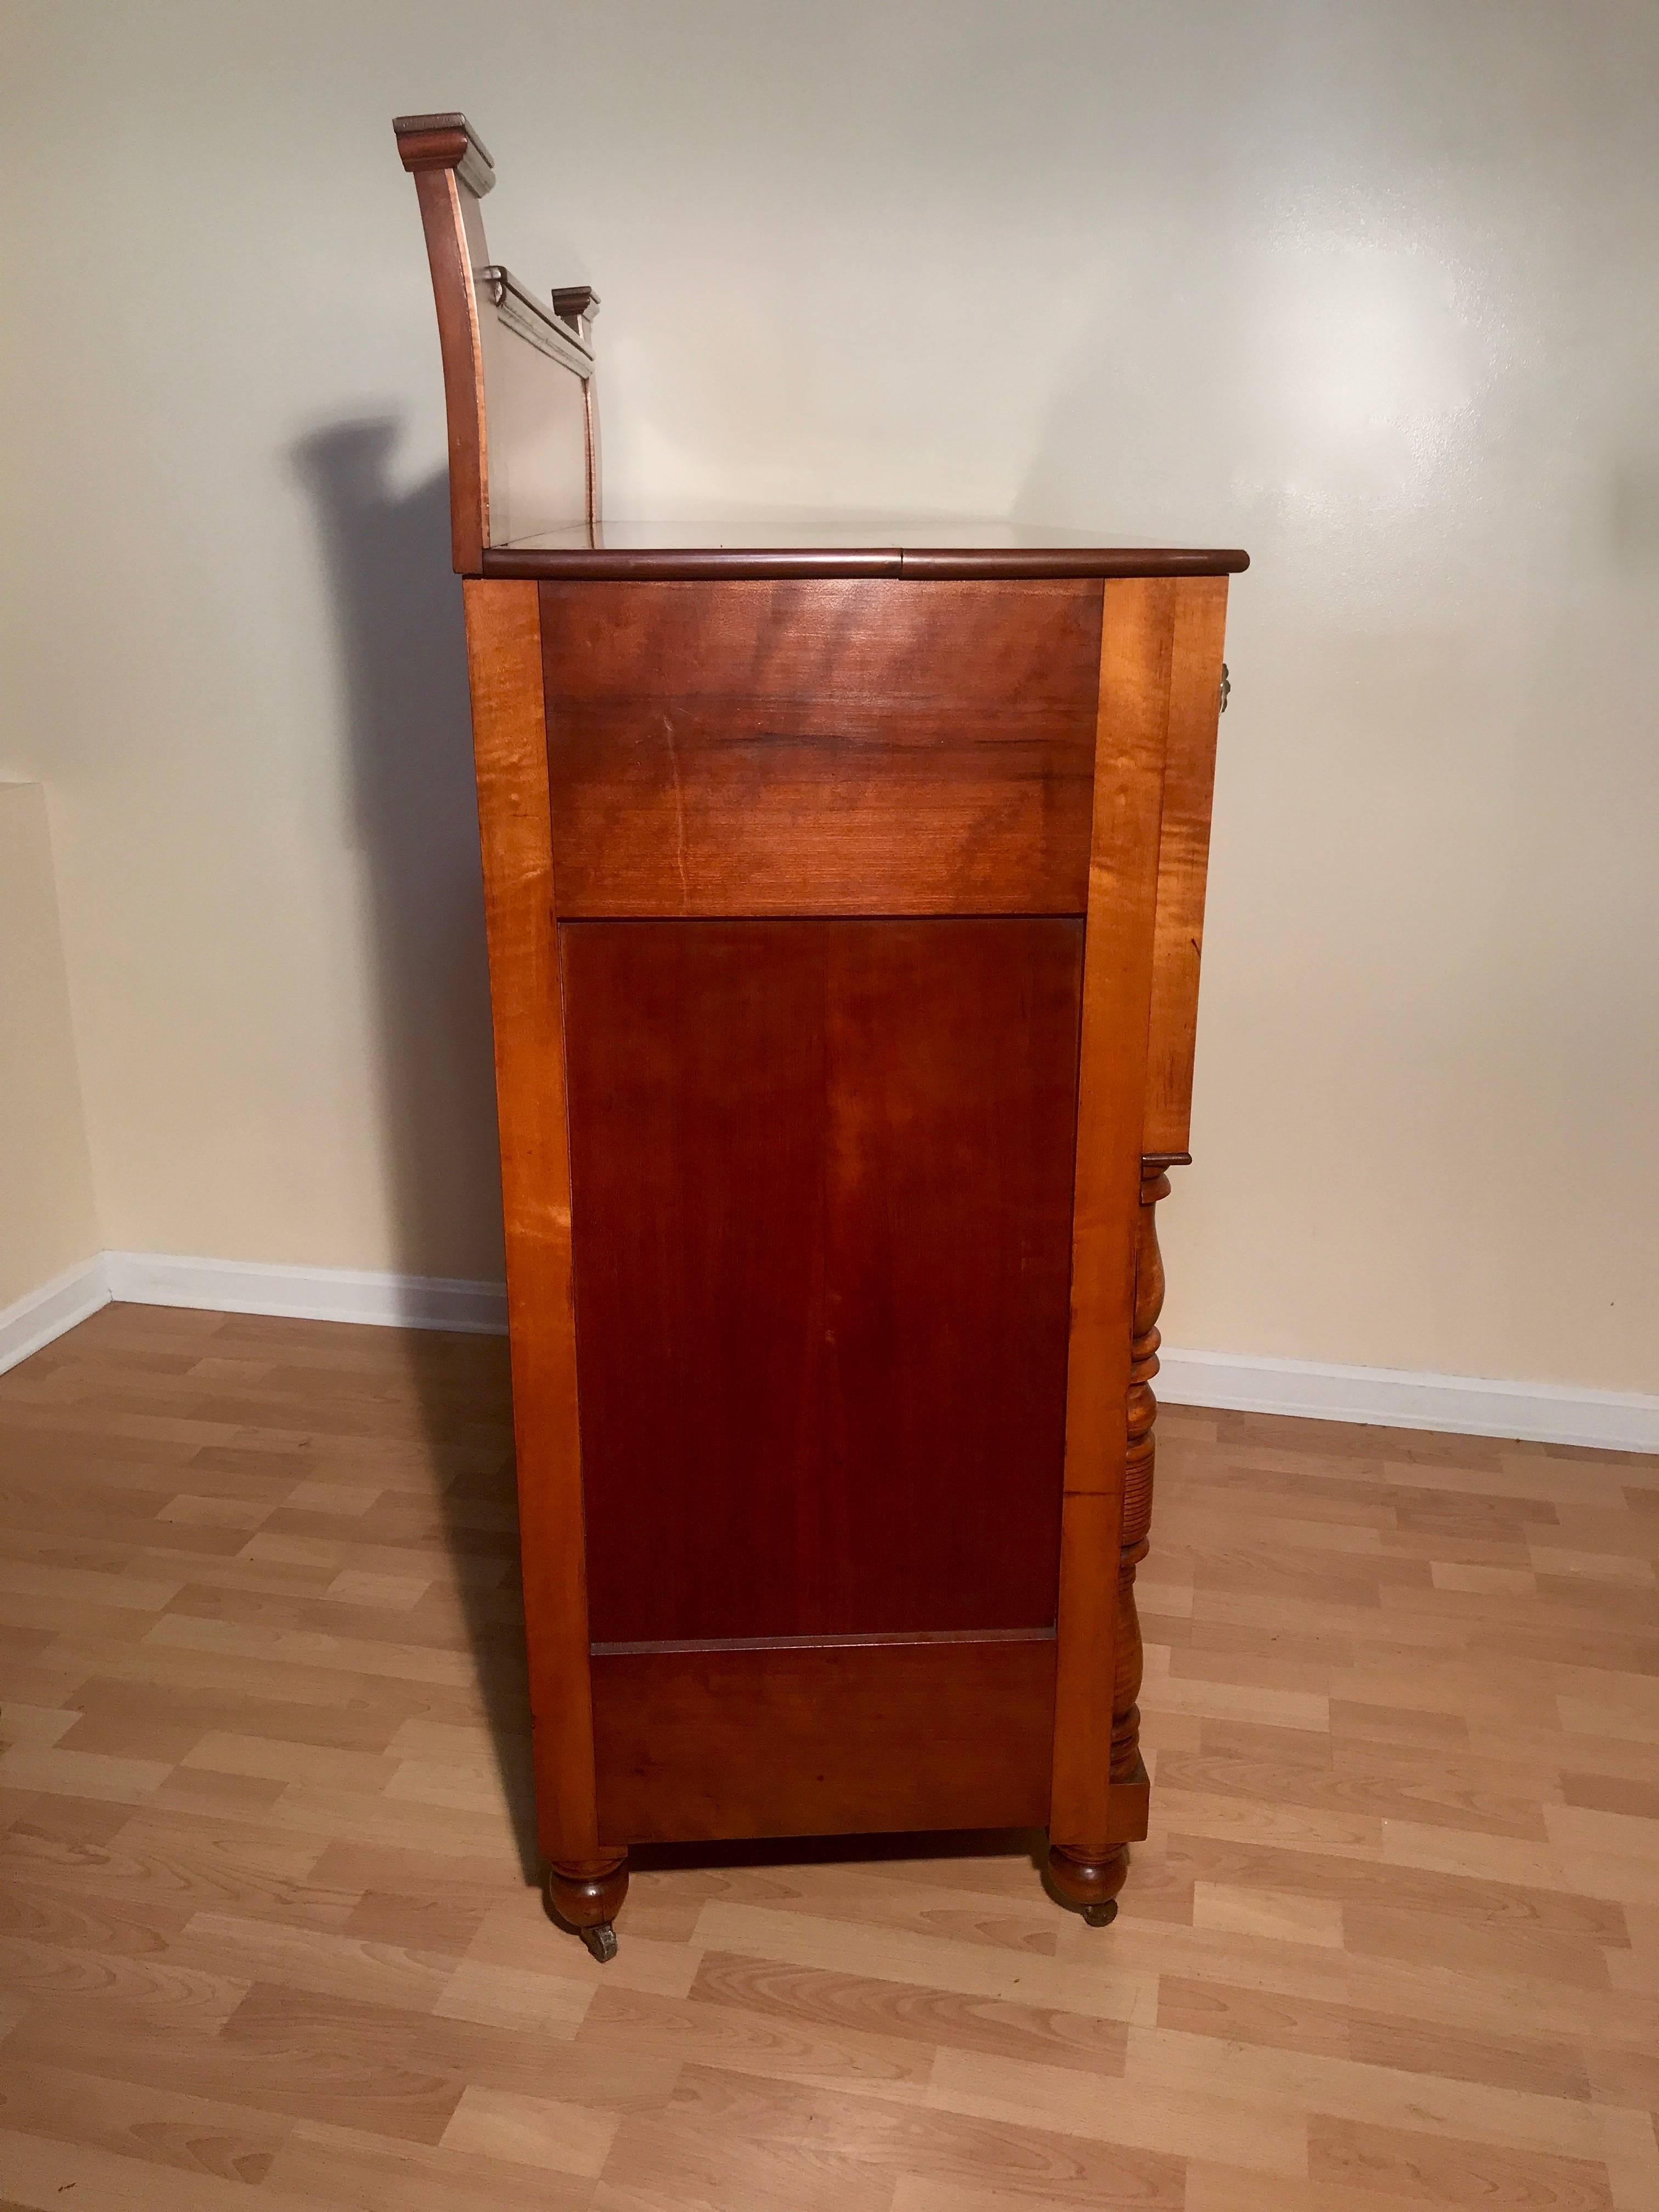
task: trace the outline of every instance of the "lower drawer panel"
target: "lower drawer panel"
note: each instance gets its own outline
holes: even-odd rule
[[[1048,1822],[1056,1651],[1052,1635],[595,1652],[592,1662],[600,1838],[606,1847],[647,1842],[1040,1826]]]

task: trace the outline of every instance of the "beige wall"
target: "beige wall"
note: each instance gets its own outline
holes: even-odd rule
[[[0,782],[0,1311],[97,1255],[100,1243],[59,927],[45,793],[39,785]]]
[[[629,4],[82,5],[8,12],[0,159],[18,235],[5,296],[29,306],[10,370],[15,574],[0,614],[15,682],[0,765],[48,779],[106,1241],[113,1246],[483,1277],[499,1267],[482,951],[456,592],[446,574],[439,362],[412,192],[391,145],[394,111],[462,105],[498,158],[491,243],[528,279],[597,283],[611,511],[624,515],[732,500],[1013,515],[1133,537],[1246,544],[1256,566],[1235,588],[1194,1142],[1168,1223],[1170,1341],[1189,1346],[1627,1389],[1659,1388],[1655,1040],[1659,960],[1659,435],[1653,404],[1659,10],[1601,0],[1306,0],[1306,4]]]

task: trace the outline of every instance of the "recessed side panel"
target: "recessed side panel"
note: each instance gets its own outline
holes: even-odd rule
[[[1067,919],[581,923],[562,927],[590,1617],[595,1642],[1046,1628],[1055,1620],[1064,1433],[1068,1279],[1082,928]]]
[[[1085,897],[1102,589],[1096,580],[900,583],[876,579],[544,585],[542,605],[558,910],[562,917],[1082,913]]]
[[[595,1655],[592,1664],[600,1832],[607,1846],[750,1837],[1042,1826],[1048,1818],[1055,1645],[1048,1639],[837,1646],[783,1650]]]

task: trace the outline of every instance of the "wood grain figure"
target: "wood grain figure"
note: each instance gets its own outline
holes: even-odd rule
[[[923,589],[853,579],[811,581],[544,586],[543,616],[562,917],[1082,914],[1085,901],[1100,629],[1101,589],[1091,582],[939,584]]]
[[[563,981],[576,1218],[605,1231],[578,1244],[576,1273],[591,1632],[601,1642],[1053,1628],[1057,1573],[1081,927],[1046,916],[1024,921],[629,922],[565,926]],[[964,1205],[963,1188],[996,1193],[994,1204]]]
[[[1127,1871],[1126,1843],[1144,1832],[1144,1797],[1133,1778],[1115,1775],[1113,1757],[1126,1473],[1131,1439],[1130,1371],[1135,1321],[1141,1158],[1157,903],[1156,893],[1176,586],[1152,579],[1105,585],[1080,1045],[1060,1585],[1054,1784],[1050,1813],[1051,1876],[1060,1896],[1103,1918]]]
[[[557,954],[537,587],[468,584],[466,615],[495,1048],[523,1571],[531,1662],[541,1850],[554,1871],[554,1901],[575,1926],[608,1924],[627,1887],[620,1853],[600,1853],[597,1830],[572,1250],[570,1178],[561,986]]]

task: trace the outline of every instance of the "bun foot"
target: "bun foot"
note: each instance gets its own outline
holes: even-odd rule
[[[546,1883],[546,1902],[552,1917],[580,1936],[596,1959],[603,1962],[616,1956],[617,1939],[612,1923],[625,1899],[629,1882],[626,1854],[607,1861],[556,1863],[550,1869]]]
[[[1051,1845],[1047,1884],[1056,1899],[1069,1908],[1079,1911],[1091,1926],[1106,1926],[1117,1915],[1116,1896],[1127,1877],[1129,1859],[1127,1845],[1101,1855],[1087,1856]]]

